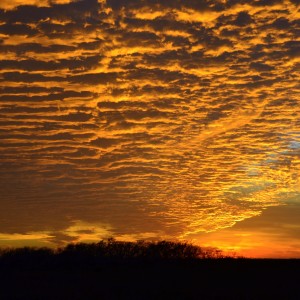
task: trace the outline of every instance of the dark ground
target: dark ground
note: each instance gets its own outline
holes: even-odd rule
[[[55,251],[45,248],[34,249],[30,248],[0,250],[0,300],[15,299],[21,300],[100,299],[147,299],[236,299],[271,300],[275,299],[286,300],[291,299],[300,300],[300,260],[285,260],[230,258],[223,258],[218,251],[211,250],[207,252],[199,247],[186,243],[166,242],[118,242],[111,239],[92,244],[71,244]]]
[[[253,260],[231,259],[216,259],[191,262],[176,261],[158,262],[113,262],[95,267],[56,266],[48,269],[41,267],[30,268],[18,267],[10,268],[4,267],[0,272],[0,299],[104,299],[300,299],[300,260]]]

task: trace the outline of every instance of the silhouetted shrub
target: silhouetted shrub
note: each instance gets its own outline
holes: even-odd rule
[[[202,249],[201,247],[185,242],[160,241],[156,242],[143,241],[131,242],[117,241],[111,238],[110,239],[102,240],[97,243],[83,243],[69,244],[63,248],[55,250],[47,248],[32,248],[28,247],[13,249],[2,249],[0,252],[0,265],[5,266],[25,267],[27,268],[48,266],[49,267],[62,266],[75,267],[90,266],[94,267],[104,263],[117,262],[148,261],[193,260],[217,258],[223,258],[222,252],[217,249]]]
[[[42,248],[22,247],[24,248],[8,249],[2,249],[0,252],[0,265],[6,265],[22,267],[31,267],[33,266],[38,267],[45,266],[51,263],[54,256],[54,251],[49,248]]]

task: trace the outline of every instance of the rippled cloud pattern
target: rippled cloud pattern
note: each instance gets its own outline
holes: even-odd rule
[[[125,239],[167,237],[187,239],[190,234],[213,231],[233,226],[236,222],[259,215],[266,208],[300,200],[300,105],[299,101],[300,41],[300,16],[298,0],[254,0],[250,1],[224,0],[149,1],[126,0],[41,1],[5,0],[0,3],[0,209],[2,239],[10,240],[17,234],[30,239],[45,239],[53,243],[98,238],[112,235]]]

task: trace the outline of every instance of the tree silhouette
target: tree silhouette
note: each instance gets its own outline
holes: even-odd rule
[[[136,242],[117,241],[112,238],[102,240],[97,243],[77,243],[69,244],[65,247],[56,249],[27,247],[12,249],[2,249],[0,252],[0,265],[11,265],[21,267],[36,267],[48,265],[54,265],[64,264],[76,266],[77,265],[94,266],[106,262],[146,261],[156,261],[193,260],[219,258],[224,257],[221,251],[213,248],[205,249],[187,242],[159,241],[156,242],[140,240]]]

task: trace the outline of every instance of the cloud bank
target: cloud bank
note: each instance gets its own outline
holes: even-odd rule
[[[7,234],[46,231],[58,236],[65,234],[79,222],[103,225],[113,235],[166,236],[187,238],[192,234],[229,227],[237,222],[260,214],[263,209],[285,203],[291,196],[300,199],[300,138],[299,71],[300,67],[299,6],[296,1],[238,1],[234,0],[145,1],[95,0],[73,1],[18,1],[1,1],[0,10],[0,142],[1,232]]]

